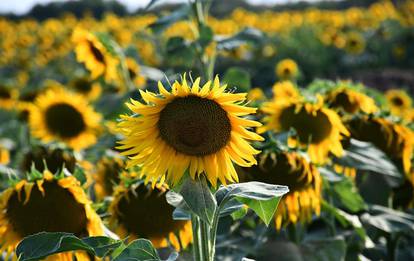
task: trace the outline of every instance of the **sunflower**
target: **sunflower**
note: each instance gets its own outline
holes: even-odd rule
[[[18,93],[17,90],[11,88],[5,87],[7,86],[0,85],[0,108],[5,109],[11,109],[15,106],[17,97],[18,97]]]
[[[97,164],[97,168],[96,172],[94,176],[95,183],[94,187],[96,195],[98,199],[102,199],[106,196],[112,195],[114,191],[114,187],[120,182],[122,173],[125,165],[122,159],[118,157],[103,157]]]
[[[284,59],[277,63],[275,70],[276,75],[281,79],[285,80],[294,79],[298,76],[299,72],[299,70],[298,66],[294,60],[290,59]]]
[[[370,97],[360,92],[351,89],[346,87],[339,87],[327,93],[324,98],[326,103],[330,108],[334,109],[341,110],[347,113],[352,114],[359,112],[363,112],[369,114],[374,113],[379,110],[376,105],[374,100]]]
[[[408,178],[411,179],[412,166],[411,162],[413,157],[414,147],[414,132],[402,124],[395,123],[385,118],[377,117],[369,117],[365,116],[363,117],[357,117],[351,120],[346,123],[351,134],[351,137],[363,141],[370,142],[380,149],[392,160],[403,169]]]
[[[149,92],[139,91],[145,103],[141,103],[132,99],[127,105],[136,115],[130,116],[126,115],[122,116],[122,120],[118,126],[120,131],[125,137],[118,149],[124,149],[123,155],[130,156],[126,167],[131,167],[137,165],[142,166],[142,175],[146,175],[146,182],[150,181],[155,182],[160,178],[162,183],[165,179],[174,185],[179,181],[188,168],[191,178],[204,173],[211,184],[215,187],[218,179],[225,185],[227,180],[231,182],[239,180],[232,161],[241,166],[250,166],[257,163],[253,155],[260,153],[245,140],[259,141],[263,140],[261,136],[246,129],[248,127],[257,127],[262,125],[258,122],[240,117],[256,112],[256,108],[246,107],[243,103],[247,97],[245,93],[233,93],[225,92],[227,85],[220,85],[218,77],[200,87],[200,78],[197,78],[190,88],[184,76],[182,82],[174,82],[171,92],[167,91],[160,81],[158,85],[160,95]]]
[[[35,99],[35,105],[30,112],[29,117],[29,122],[31,129],[32,135],[40,139],[44,142],[59,141],[66,143],[70,147],[76,150],[82,149],[94,144],[97,139],[96,135],[99,128],[101,118],[100,114],[96,113],[88,104],[87,100],[80,95],[66,91],[63,89],[52,89],[47,91]]]
[[[384,93],[391,113],[397,116],[404,116],[405,112],[407,112],[412,106],[412,100],[410,96],[404,90],[400,89],[391,89]]]
[[[266,98],[266,97],[262,89],[258,87],[250,89],[247,95],[247,100],[254,102],[259,101],[265,100]]]
[[[2,192],[0,199],[0,225],[1,247],[0,252],[6,251],[8,257],[12,254],[20,240],[27,236],[44,231],[49,232],[65,232],[72,233],[79,237],[94,236],[104,235],[102,222],[99,217],[91,207],[91,203],[77,180],[72,176],[59,179],[46,170],[42,178],[35,181],[22,180],[15,185]],[[90,260],[85,252],[74,252],[76,253],[62,253],[51,256],[47,260],[72,260],[73,254],[76,256],[77,260]]]
[[[143,237],[151,240],[155,247],[159,248],[168,246],[168,242],[176,249],[186,248],[192,242],[192,230],[190,221],[173,220],[172,215],[175,208],[167,203],[165,196],[167,190],[165,185],[157,185],[153,187],[142,183],[128,187],[122,186],[118,186],[115,190],[114,199],[109,208],[111,216],[109,223],[111,228],[122,238],[129,237],[130,240]]]
[[[276,131],[288,131],[293,128],[296,134],[289,139],[289,146],[294,147],[306,147],[312,162],[319,164],[325,163],[328,159],[329,152],[340,157],[343,153],[343,148],[341,144],[342,135],[348,136],[350,134],[342,123],[340,118],[336,112],[323,106],[322,98],[318,95],[318,102],[314,104],[310,102],[304,101],[274,100],[263,105],[262,111],[268,115],[264,119],[265,125],[257,129],[259,133],[269,130]]]
[[[95,100],[101,95],[102,89],[99,83],[98,82],[94,82],[86,77],[81,77],[73,80],[69,85],[74,91],[82,95],[91,100]]]
[[[20,164],[20,169],[25,173],[29,172],[33,167],[40,172],[42,172],[46,169],[52,173],[56,173],[61,171],[63,167],[67,169],[70,173],[74,173],[76,164],[76,158],[70,153],[59,148],[49,148],[42,146],[37,146],[29,150],[24,153],[23,158]]]
[[[349,53],[355,55],[361,54],[364,50],[366,45],[365,40],[361,34],[356,32],[351,32],[346,35],[346,39],[345,50]]]
[[[263,152],[259,157],[259,164],[242,170],[245,175],[246,181],[258,181],[270,184],[274,184],[285,185],[289,187],[289,193],[284,196],[280,202],[274,217],[277,230],[291,223],[295,224],[298,222],[310,222],[313,213],[320,215],[321,188],[322,180],[319,171],[313,164],[309,162],[302,156],[295,152]]]
[[[117,78],[117,66],[118,62],[116,58],[112,55],[102,43],[96,35],[85,30],[81,28],[75,28],[75,29],[72,35],[72,40],[75,45],[75,50],[76,56],[78,61],[84,63],[86,67],[91,73],[92,78],[95,79],[100,76],[104,76],[107,81],[114,80]]]
[[[273,98],[276,99],[296,100],[301,99],[301,95],[297,87],[290,81],[281,81],[283,82],[278,82],[274,84],[272,88],[273,94]]]
[[[146,80],[140,73],[140,68],[139,66],[134,59],[133,59],[129,57],[127,58],[126,59],[126,63],[128,71],[129,76],[131,80],[132,80],[136,87],[141,88],[145,86]]]
[[[7,165],[10,161],[10,154],[9,150],[1,145],[0,146],[0,165]]]

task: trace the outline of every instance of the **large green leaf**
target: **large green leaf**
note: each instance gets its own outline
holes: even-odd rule
[[[160,33],[171,25],[176,22],[187,18],[190,11],[191,10],[189,5],[185,4],[180,8],[166,16],[164,16],[158,19],[158,20],[148,26],[156,33]]]
[[[19,256],[19,260],[25,261],[42,259],[46,257],[57,253],[82,250],[87,252],[92,255],[99,257],[103,257],[107,255],[112,251],[122,245],[122,241],[109,238],[103,236],[80,239],[72,234],[69,233],[57,232],[52,233],[48,232],[41,232],[24,238],[19,244],[16,249],[16,255]]]
[[[247,42],[252,43],[258,43],[262,41],[264,37],[264,34],[260,31],[256,29],[252,28],[246,28],[235,35],[234,35],[230,37],[222,39],[216,39],[217,43],[217,49],[220,50],[229,50],[234,49]]]
[[[215,198],[209,188],[205,178],[201,177],[194,180],[191,178],[187,178],[184,182],[179,192],[189,209],[204,221],[211,225],[217,207],[217,203]]]
[[[358,192],[357,188],[355,186],[352,181],[348,178],[344,178],[344,179],[340,181],[333,184],[332,183],[333,189],[333,191],[336,197],[334,198],[336,199],[347,209],[352,212],[357,212],[363,210],[366,206],[364,201]]]
[[[304,260],[314,261],[318,261],[345,260],[346,250],[346,243],[344,239],[340,237],[336,237],[338,238],[333,238],[316,240],[308,241],[301,245],[301,251],[302,255],[305,259]]]
[[[377,205],[371,205],[367,213],[365,213],[361,216],[361,220],[363,224],[369,225],[378,229],[386,233],[395,233],[400,232],[404,233],[413,234],[414,232],[414,216],[403,212]]]
[[[150,241],[146,239],[138,239],[133,241],[121,252],[121,253],[114,258],[114,261],[133,261],[131,260],[140,261],[150,261],[161,260],[156,250]]]
[[[230,208],[233,207],[234,211],[240,210],[240,207],[236,205],[236,207],[227,205],[233,199],[245,204],[255,212],[267,226],[269,224],[276,210],[281,197],[289,191],[287,186],[274,185],[258,182],[245,182],[247,183],[232,184],[228,186],[221,186],[215,194],[219,207],[219,211],[231,214]]]
[[[239,92],[247,92],[249,91],[251,87],[251,83],[250,74],[245,70],[241,68],[235,67],[230,67],[226,72],[223,78],[223,82],[227,84],[228,84],[229,87],[236,87]]]

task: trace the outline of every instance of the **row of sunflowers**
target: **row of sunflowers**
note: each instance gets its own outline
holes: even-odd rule
[[[28,19],[16,21],[0,18],[0,205],[0,251],[4,260],[91,260],[95,257],[114,260],[239,260],[246,258],[261,260],[369,260],[411,260],[414,242],[414,109],[409,86],[388,86],[385,92],[348,79],[363,69],[390,67],[413,71],[414,2],[407,1],[397,4],[387,1],[375,3],[367,8],[354,8],[338,11],[312,9],[293,11],[253,13],[239,8],[223,19],[209,16],[209,1],[196,0],[168,13],[157,15],[148,13],[131,17],[117,17],[108,13],[101,21],[87,15],[79,19],[70,14],[40,22]]]

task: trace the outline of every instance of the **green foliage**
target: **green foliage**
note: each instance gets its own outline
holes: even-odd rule
[[[249,73],[245,70],[241,68],[235,67],[230,67],[226,72],[223,78],[223,82],[227,84],[228,84],[229,87],[236,87],[239,92],[248,92],[251,88],[251,81]]]

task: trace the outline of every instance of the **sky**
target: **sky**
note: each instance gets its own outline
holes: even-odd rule
[[[23,14],[29,11],[34,5],[39,3],[46,4],[52,2],[63,2],[69,0],[0,0],[0,13],[9,13],[9,12],[17,14]],[[128,10],[133,11],[140,7],[146,6],[151,0],[117,0],[126,6]],[[251,3],[270,4],[288,2],[297,2],[300,0],[246,0]],[[185,2],[189,0],[161,0],[161,3],[172,2]]]

